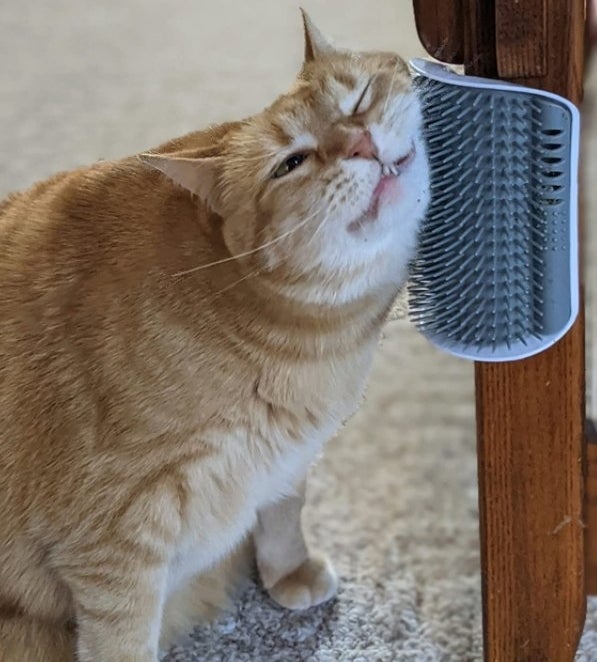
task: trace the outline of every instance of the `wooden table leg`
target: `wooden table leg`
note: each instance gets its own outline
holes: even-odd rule
[[[582,313],[570,333],[554,347],[531,359],[505,364],[476,364],[476,374],[481,541],[483,575],[485,660],[492,662],[568,662],[574,658],[585,615],[583,487],[584,447],[584,319]],[[544,59],[534,57],[540,70],[534,78],[521,78],[517,82],[561,93],[577,103],[581,99],[583,62],[584,0],[545,0],[542,8],[535,2],[510,3],[511,39],[519,40],[535,32],[529,6],[546,21],[542,28],[547,36]],[[533,49],[511,48],[518,55],[509,61],[493,61],[486,48],[476,59],[476,47],[479,43],[477,17],[492,13],[496,0],[469,0],[469,26],[465,30],[465,65],[469,74],[490,75],[504,67],[511,73],[520,64],[521,77],[529,73],[516,58]],[[501,33],[498,51],[507,60],[509,51]],[[491,43],[487,36],[488,22],[483,20],[484,43]]]
[[[595,420],[587,420],[586,424],[587,458],[587,468],[585,498],[585,519],[587,526],[585,568],[586,586],[588,595],[597,595],[597,424]],[[597,0],[587,0],[587,18],[585,38],[585,67],[588,66],[597,45]],[[593,347],[593,351],[597,351],[597,347]],[[593,375],[593,379],[597,379],[597,375]],[[593,415],[597,414],[594,410]]]
[[[482,563],[483,571],[485,659],[492,662],[567,662],[573,659],[584,622],[585,602],[583,547],[583,432],[582,325],[580,321],[560,344],[538,357],[507,365],[477,365],[476,376],[478,411],[478,453]]]
[[[586,587],[588,595],[597,595],[597,427],[593,421],[587,421],[586,429],[587,451],[586,502],[585,519],[587,526],[586,551],[585,565]]]

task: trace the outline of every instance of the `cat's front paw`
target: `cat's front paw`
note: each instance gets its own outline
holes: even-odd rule
[[[338,582],[336,574],[331,564],[326,557],[319,555],[310,557],[295,570],[282,578],[268,591],[270,595],[278,604],[289,609],[302,610],[322,603],[333,597],[337,591]]]

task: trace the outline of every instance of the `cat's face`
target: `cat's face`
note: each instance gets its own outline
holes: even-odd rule
[[[336,298],[348,299],[382,279],[403,279],[415,246],[417,228],[427,206],[429,194],[428,168],[421,132],[421,112],[406,65],[398,56],[388,53],[357,53],[333,49],[307,20],[306,62],[294,87],[265,110],[242,124],[225,137],[210,188],[204,195],[224,220],[223,229],[226,242],[233,255],[254,251],[248,260],[252,266],[286,273],[289,282],[302,282],[305,296],[316,299],[315,290],[306,286],[310,273],[319,287],[326,276],[343,275],[348,281],[358,271],[350,291],[338,292]]]

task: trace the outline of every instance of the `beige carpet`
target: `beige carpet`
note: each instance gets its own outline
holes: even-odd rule
[[[391,323],[378,355],[365,406],[340,437],[332,442],[313,476],[306,522],[311,540],[335,559],[342,583],[337,601],[299,616],[277,608],[256,587],[249,591],[236,611],[210,628],[197,629],[192,646],[172,653],[170,660],[386,661],[469,661],[482,659],[472,367],[433,350],[403,319]],[[96,3],[76,1],[3,0],[0,10],[0,155],[0,194],[26,185],[57,170],[135,152],[185,131],[255,111],[288,85],[299,65],[302,48],[297,1],[172,0],[104,0]],[[338,42],[358,48],[390,48],[410,57],[421,53],[407,0],[302,0],[313,16]],[[597,660],[597,605],[592,603],[578,660]],[[592,138],[588,180],[597,181],[597,141]],[[591,283],[597,282],[595,264],[589,263]],[[597,92],[597,77],[593,71],[591,90]],[[594,188],[590,208],[597,210]]]

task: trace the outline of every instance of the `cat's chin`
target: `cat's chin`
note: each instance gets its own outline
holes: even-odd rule
[[[369,206],[365,213],[357,219],[349,223],[347,227],[348,232],[352,234],[362,232],[377,221],[385,206],[392,205],[396,205],[399,199],[400,187],[398,177],[392,174],[388,174],[381,177],[373,192]]]

